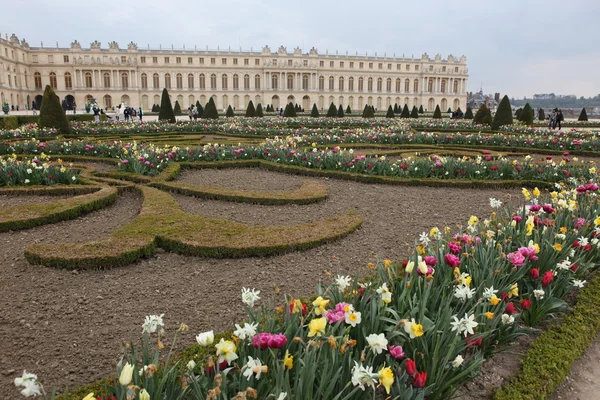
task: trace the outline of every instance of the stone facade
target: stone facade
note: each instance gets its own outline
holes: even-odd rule
[[[419,58],[359,55],[321,54],[314,48],[304,53],[299,47],[289,52],[283,45],[274,51],[267,45],[260,51],[247,51],[183,49],[142,49],[132,42],[122,49],[117,42],[110,42],[106,49],[97,40],[85,48],[76,40],[67,48],[43,46],[33,47],[14,35],[0,39],[0,99],[21,109],[30,108],[32,101],[40,100],[45,86],[49,84],[54,87],[57,95],[70,106],[74,101],[80,111],[86,102],[94,99],[100,106],[110,108],[120,103],[148,110],[154,104],[160,104],[160,96],[164,86],[168,89],[173,103],[178,100],[183,110],[197,101],[204,105],[212,96],[220,110],[230,105],[239,111],[245,109],[249,101],[281,108],[291,101],[309,110],[315,102],[320,109],[327,109],[330,103],[361,111],[365,104],[370,104],[381,110],[395,104],[420,107],[432,111],[438,103],[442,110],[462,108],[466,110],[468,72],[465,55],[459,58],[449,55],[445,60],[439,55],[432,58],[425,53]]]

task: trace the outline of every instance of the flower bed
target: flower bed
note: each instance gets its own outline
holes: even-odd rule
[[[67,185],[79,183],[79,171],[73,169],[68,166],[63,165],[63,161],[59,159],[56,166],[43,152],[39,158],[35,157],[28,159],[19,160],[15,155],[7,158],[0,157],[0,188],[9,186],[26,185],[34,186],[41,185],[46,186],[58,184]]]

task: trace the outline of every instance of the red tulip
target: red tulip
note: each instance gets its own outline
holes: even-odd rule
[[[508,303],[505,309],[506,313],[510,314],[514,314],[518,313],[518,312],[515,307],[513,303],[511,302],[509,303]]]
[[[407,359],[405,366],[406,371],[410,376],[414,376],[416,372],[416,363],[411,359]]]
[[[539,269],[537,268],[532,268],[530,272],[531,278],[534,279],[538,279],[539,277]]]
[[[542,280],[542,284],[545,288],[546,287],[553,281],[554,277],[553,272],[551,271],[546,271],[543,276]]]
[[[413,387],[417,388],[421,388],[425,387],[426,379],[427,381],[427,372],[419,372],[421,373],[417,373],[414,378]]]
[[[531,306],[531,301],[526,299],[523,299],[521,302],[521,308],[524,310],[528,310]]]

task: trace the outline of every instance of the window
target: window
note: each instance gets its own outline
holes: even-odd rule
[[[329,78],[329,91],[333,91],[334,89],[334,78],[335,77],[331,76]]]
[[[349,68],[352,68],[353,70],[354,66],[354,62],[350,62],[349,64]]]
[[[271,79],[272,77],[272,89],[278,89],[278,75],[276,74],[272,74]]]
[[[340,63],[340,68],[344,68],[344,63],[342,60]]]
[[[211,89],[216,89],[217,87],[217,78],[216,74],[211,74]]]
[[[126,56],[121,56],[121,63],[126,63],[127,59]]]
[[[48,62],[50,63],[54,63],[54,60],[53,55],[48,55]]]
[[[458,93],[458,81],[456,80],[454,80],[454,87],[453,89],[454,93]]]
[[[411,80],[407,79],[405,81],[405,86],[404,90],[407,94],[410,90],[410,81]]]
[[[216,58],[211,58],[211,65],[215,65],[216,63]]]
[[[304,90],[308,90],[309,88],[309,78],[307,74],[303,74],[302,79],[302,89]]]
[[[181,64],[182,62],[181,57],[176,57],[176,64]]]
[[[199,64],[202,65],[204,64],[204,59],[203,57],[199,57]]]
[[[324,61],[320,61],[320,67],[324,67]]]
[[[147,89],[148,87],[148,78],[146,73],[143,73],[141,76],[141,85],[143,89]]]
[[[124,89],[128,88],[128,74],[125,72],[124,71],[121,75],[121,85]]]
[[[293,83],[294,81],[294,75],[292,74],[288,74],[287,79],[287,88],[288,90],[292,90],[294,85]]]
[[[446,80],[444,79],[442,80],[441,81],[441,92],[444,93],[446,92]]]
[[[193,57],[188,57],[188,64],[193,64]]]
[[[104,72],[103,75],[103,84],[104,88],[110,88],[111,84],[110,83],[110,73],[108,72]]]
[[[64,55],[63,58],[64,63],[69,63],[69,57],[68,55]]]
[[[430,65],[429,67],[429,71],[432,72],[434,68],[433,65]]]
[[[382,78],[378,78],[377,83],[377,91],[380,92],[382,91],[382,82],[383,82]]]
[[[260,76],[261,75],[257,74],[255,76],[255,88],[256,90],[260,89],[261,85],[260,82]]]
[[[354,78],[352,77],[350,77],[349,80],[348,90],[351,91],[355,90],[354,89]]]
[[[92,82],[92,73],[88,71],[89,72],[85,72],[85,87],[87,88],[91,88],[93,87]]]
[[[165,85],[164,85],[166,89],[171,89],[171,75],[168,73],[166,73],[164,79]]]
[[[324,78],[325,77],[321,76],[319,78],[319,90],[323,91],[324,89]]]
[[[410,71],[410,66],[408,63],[406,66],[406,71]]]
[[[34,84],[36,89],[40,89],[42,88],[42,84],[41,75],[39,72],[35,72],[34,75]]]
[[[222,65],[227,65],[227,58],[222,58]]]
[[[49,75],[50,82],[50,86],[54,89],[58,88],[57,87],[57,80],[56,73],[52,72]]]
[[[140,58],[140,63],[145,64],[146,62],[146,58],[147,57],[143,56],[141,57]]]
[[[373,63],[369,63],[369,69],[373,69]]]
[[[459,67],[455,67],[455,73],[458,73],[459,71]]]
[[[38,62],[38,57],[37,55],[33,55],[32,60],[35,64],[36,63]]]
[[[397,64],[397,70],[400,71],[401,69],[401,64]]]
[[[237,58],[233,58],[233,65],[238,65],[238,59]]]
[[[391,70],[392,68],[392,64],[388,64],[388,70]]]
[[[153,57],[153,64],[158,64],[158,57]]]
[[[255,65],[258,66],[260,65],[260,59],[255,59]]]
[[[233,89],[235,90],[239,89],[239,76],[236,74],[234,74],[233,77]],[[238,59],[233,59],[236,60]],[[236,62],[235,60],[234,63]]]
[[[176,75],[176,85],[177,89],[182,89],[183,87],[183,80],[181,72]]]
[[[249,66],[249,59],[247,58],[244,59],[244,64],[245,66]]]
[[[401,81],[398,77],[398,79],[396,79],[396,91],[398,94],[401,90]]]
[[[358,83],[358,90],[360,91],[364,91],[364,78],[360,77]]]
[[[308,60],[303,60],[303,65],[304,67],[308,67]]]
[[[344,78],[342,77],[340,77],[338,81],[338,89],[339,91],[343,91],[344,89]]]
[[[205,76],[204,74],[200,74],[199,77],[199,89],[205,89]]]
[[[64,76],[65,82],[65,88],[68,89],[72,89],[72,77],[71,73],[67,72]]]
[[[446,72],[446,66],[443,66],[442,68],[442,72]]]
[[[330,61],[330,68],[334,68],[334,61]]]
[[[244,78],[244,88],[245,90],[249,90],[250,88],[250,78],[248,74],[245,74],[243,80]]]
[[[222,89],[228,89],[228,76],[225,74],[223,74],[222,77]]]
[[[378,69],[381,69],[379,70],[383,69],[383,63],[379,63],[378,65]]]
[[[160,87],[159,80],[159,75],[158,73],[154,73],[153,76],[153,87],[154,89],[158,89]]]
[[[368,91],[373,91],[373,78],[368,78]]]
[[[293,65],[293,60],[288,60],[287,65],[290,67],[294,66]]]
[[[193,89],[194,87],[194,75],[190,73],[189,75],[188,73],[188,88]]]
[[[434,83],[433,79],[429,79],[428,84],[428,92],[433,92],[433,81]]]
[[[417,65],[415,65],[415,71],[419,71],[419,66]]]
[[[169,57],[164,57],[164,62],[165,64],[169,64],[170,62],[170,61]]]

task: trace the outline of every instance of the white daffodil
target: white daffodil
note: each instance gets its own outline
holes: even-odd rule
[[[335,280],[335,284],[338,286],[339,290],[343,292],[347,287],[349,287],[352,280],[353,279],[349,276],[344,276],[338,275],[336,279]]]
[[[142,324],[143,332],[141,333],[155,333],[159,327],[164,327],[163,316],[165,315],[163,314],[159,315],[150,315],[145,317],[145,320],[143,326]]]
[[[242,340],[244,340],[252,337],[256,335],[258,326],[258,323],[244,323],[244,325],[242,328],[239,324],[235,324],[236,329],[233,333],[235,336]]]
[[[388,342],[383,333],[381,334],[371,334],[365,338],[367,341],[369,346],[375,354],[381,354],[383,350],[386,350]]]
[[[260,298],[258,295],[260,294],[260,291],[256,291],[253,287],[253,289],[242,288],[242,302],[250,307],[253,307],[254,305]]]
[[[354,362],[354,366],[352,370],[352,377],[351,381],[354,386],[358,386],[364,391],[366,387],[370,387],[374,389],[377,382],[375,378],[376,374],[373,373],[373,367],[369,366],[368,367],[364,367],[355,361]]]

